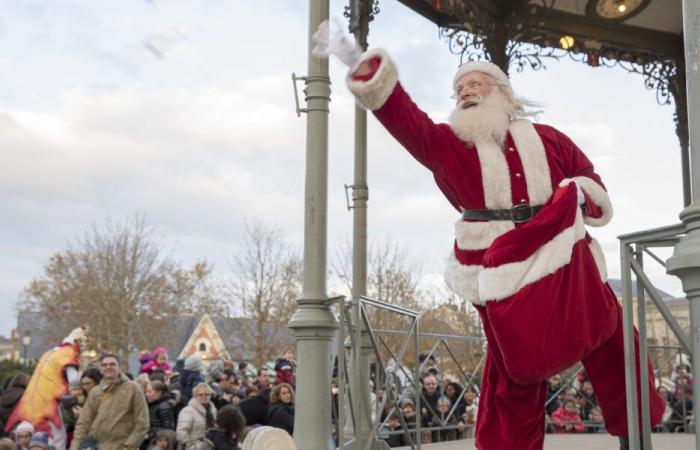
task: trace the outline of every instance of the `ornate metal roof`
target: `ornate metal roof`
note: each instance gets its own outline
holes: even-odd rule
[[[398,0],[438,25],[441,37],[446,40],[451,51],[460,56],[460,61],[488,59],[505,69],[541,68],[547,59],[558,59],[566,56],[592,66],[620,66],[630,72],[642,74],[649,89],[656,89],[659,103],[668,104],[675,90],[684,84],[676,83],[677,69],[683,65],[682,8],[680,0]]]

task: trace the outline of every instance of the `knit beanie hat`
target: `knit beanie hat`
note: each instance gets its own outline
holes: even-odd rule
[[[39,448],[43,450],[47,450],[48,446],[48,433],[44,432],[38,432],[33,435],[29,444],[29,449],[35,448]]]
[[[23,421],[16,427],[14,432],[17,437],[20,433],[27,432],[27,431],[33,434],[34,434],[35,430],[33,425],[29,422],[25,421]]]
[[[184,369],[189,370],[196,371],[201,370],[202,365],[201,360],[201,356],[200,358],[199,354],[196,353],[185,359]]]

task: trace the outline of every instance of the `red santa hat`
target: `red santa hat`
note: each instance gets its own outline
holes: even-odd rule
[[[482,72],[492,77],[500,84],[508,88],[511,93],[513,91],[509,80],[507,74],[502,71],[497,65],[487,61],[470,61],[461,65],[455,75],[453,81],[453,89],[456,89],[457,82],[464,76],[472,72]]]

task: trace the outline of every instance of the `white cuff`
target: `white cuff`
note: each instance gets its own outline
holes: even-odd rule
[[[589,216],[584,216],[584,223],[591,226],[603,226],[611,221],[613,214],[613,209],[608,194],[602,186],[589,177],[581,176],[573,177],[570,179],[578,184],[589,197],[602,211],[602,216],[598,218],[594,218]]]
[[[398,75],[396,67],[387,54],[383,49],[374,49],[364,53],[358,63],[349,72],[347,78],[347,84],[349,89],[355,96],[359,104],[366,109],[373,111],[378,109],[383,106],[386,101],[398,82]],[[381,58],[381,62],[379,67],[372,78],[366,81],[356,80],[352,80],[352,75],[357,68],[361,63],[377,57]]]

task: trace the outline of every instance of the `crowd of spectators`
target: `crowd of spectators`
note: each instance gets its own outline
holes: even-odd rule
[[[274,363],[274,376],[266,366],[253,372],[245,362],[217,361],[205,366],[196,354],[170,367],[165,349],[157,348],[151,354],[142,354],[140,372],[134,376],[120,373],[116,356],[108,353],[82,372],[78,381],[70,382],[68,394],[61,399],[60,407],[71,450],[93,449],[110,450],[237,450],[250,430],[264,426],[279,428],[292,436],[294,429],[295,363],[293,349],[288,349]],[[405,432],[421,427],[420,441],[427,443],[472,438],[479,408],[479,387],[476,379],[463,384],[449,374],[441,371],[432,355],[420,355],[419,387],[420,408],[416,408],[416,392],[408,378],[398,384],[398,396],[393,398],[381,388],[371,392],[372,418],[381,420],[379,435],[392,447],[409,446],[417,434]],[[547,433],[605,433],[605,423],[591,383],[583,370],[565,378],[557,374],[547,380],[548,392],[545,405],[545,425]],[[672,389],[659,383],[658,391],[667,402],[662,424],[655,427],[654,432],[682,432],[694,430],[692,389],[693,381],[687,359],[676,364],[671,377]],[[50,450],[47,433],[36,431],[30,423],[22,422],[13,431],[11,440],[0,440],[0,450]],[[20,373],[7,380],[0,394],[0,419],[3,423],[8,419],[30,378]],[[331,386],[333,402],[333,434],[337,444],[338,393],[336,377]],[[113,437],[119,434],[118,445],[112,447],[105,436]],[[101,437],[98,422],[109,427],[108,433]],[[119,423],[126,413],[131,418],[129,423]]]
[[[479,393],[476,380],[464,385],[459,383],[448,374],[442,373],[432,356],[422,355],[420,359],[420,412],[415,409],[415,395],[409,383],[401,390],[397,408],[384,401],[385,408],[381,413],[382,426],[380,434],[392,448],[409,445],[409,436],[402,427],[404,422],[410,431],[416,429],[416,421],[420,420],[422,431],[420,439],[425,443],[472,438],[478,413]],[[548,392],[545,404],[545,425],[547,433],[558,434],[589,433],[606,433],[603,415],[595,395],[592,384],[583,369],[568,376],[564,379],[559,374],[547,379]],[[657,379],[658,391],[667,401],[666,411],[661,424],[654,428],[653,432],[683,432],[694,431],[692,386],[693,382],[689,363],[685,360],[675,366],[671,379],[673,389],[667,388]],[[376,403],[381,406],[384,393],[381,389],[377,391]]]
[[[70,383],[68,393],[60,399],[60,409],[67,436],[67,448],[74,450],[238,450],[250,431],[265,426],[279,428],[292,436],[294,423],[295,362],[293,349],[287,349],[274,363],[274,378],[266,366],[252,372],[245,362],[217,361],[205,366],[198,354],[179,360],[171,368],[165,349],[157,348],[151,353],[141,354],[139,374],[121,373],[117,355],[106,353],[80,374],[79,380]],[[48,433],[37,431],[29,422],[21,422],[7,437],[0,436],[0,445],[10,442],[12,450],[52,450]],[[6,382],[0,394],[0,417],[5,424],[28,382],[28,375],[18,374]]]

